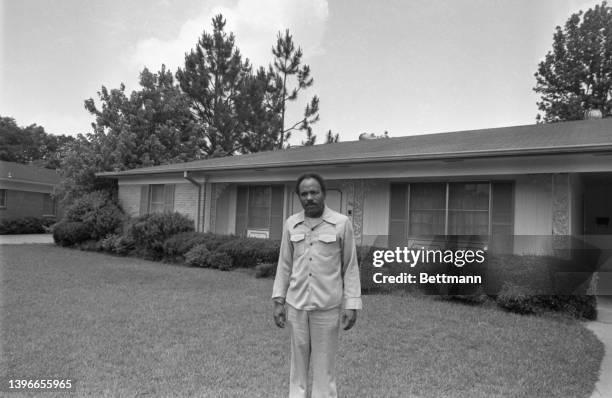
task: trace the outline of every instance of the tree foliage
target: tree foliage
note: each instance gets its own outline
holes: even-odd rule
[[[235,38],[232,32],[228,34],[224,30],[226,22],[222,15],[218,15],[213,18],[213,31],[211,35],[205,31],[194,48],[185,57],[184,68],[178,70],[176,76],[181,88],[188,96],[190,100],[190,107],[195,120],[201,127],[199,136],[203,151],[209,156],[220,154],[224,156],[233,154],[240,149],[241,136],[243,125],[238,117],[237,103],[239,97],[247,86],[247,79],[251,70],[248,60],[243,61],[239,50],[235,45]]]
[[[302,65],[302,58],[303,54],[300,46],[296,49],[291,35],[287,29],[284,34],[278,33],[276,45],[271,49],[274,56],[273,68],[276,74],[274,83],[278,93],[281,124],[280,127],[280,140],[279,147],[282,148],[284,143],[290,138],[291,132],[297,129],[306,131],[306,138],[305,145],[313,145],[316,139],[312,133],[311,124],[319,121],[319,100],[316,94],[305,107],[303,118],[286,127],[286,123],[285,116],[288,103],[297,99],[299,92],[308,88],[313,85],[313,79],[310,75],[310,67],[307,65]],[[290,80],[293,76],[297,81],[297,85],[291,88]]]
[[[542,96],[537,106],[544,114],[537,117],[537,121],[552,122],[582,119],[585,111],[592,109],[599,109],[605,117],[611,114],[612,108],[612,9],[605,1],[589,11],[572,14],[563,27],[557,26],[553,38],[552,51],[548,52],[535,73],[537,84],[534,90]]]
[[[68,144],[74,140],[74,137],[63,135],[55,135],[46,133],[43,127],[35,124],[25,127],[20,127],[13,118],[0,116],[0,160],[27,164],[31,163],[41,167],[55,169],[59,167],[61,150]]]
[[[140,89],[132,92],[129,98],[125,92],[125,87],[122,83],[119,88],[109,90],[103,86],[97,96],[102,106],[99,110],[92,98],[85,101],[85,107],[95,118],[93,125],[93,134],[89,136],[92,144],[107,158],[105,170],[123,170],[156,165],[173,162],[192,160],[198,156],[193,130],[197,127],[191,121],[187,98],[174,83],[172,73],[163,66],[158,73],[152,73],[146,68],[140,73]]]
[[[73,198],[94,190],[107,189],[113,186],[108,180],[95,179],[95,173],[105,171],[118,171],[136,168],[192,160],[201,156],[195,132],[197,127],[191,119],[188,100],[175,83],[171,72],[163,66],[158,73],[152,73],[146,68],[140,73],[140,89],[133,92],[127,97],[123,83],[119,88],[109,90],[103,86],[98,94],[99,108],[92,98],[85,100],[85,107],[96,119],[92,124],[93,132],[86,135],[79,135],[73,143],[66,148],[61,164],[62,184],[64,199],[69,201]]]
[[[318,98],[314,96],[306,107],[303,118],[285,128],[285,113],[288,103],[295,100],[300,92],[313,85],[309,67],[302,64],[302,50],[296,48],[288,31],[283,36],[279,33],[276,45],[273,49],[274,63],[253,71],[248,60],[243,58],[235,43],[234,35],[225,31],[226,22],[221,14],[212,19],[212,33],[203,32],[193,49],[186,53],[184,64],[174,75],[163,66],[157,74],[145,68],[140,75],[140,88],[128,95],[124,85],[110,90],[103,86],[97,94],[97,102],[92,97],[85,101],[85,109],[95,117],[92,134],[80,135],[66,148],[62,165],[64,199],[68,201],[85,193],[101,189],[112,189],[113,185],[107,180],[94,178],[97,172],[123,170],[198,159],[282,148],[293,130],[300,129],[306,131],[307,141],[313,144],[316,139],[310,125],[318,120]],[[294,77],[297,82],[295,87],[289,88]]]

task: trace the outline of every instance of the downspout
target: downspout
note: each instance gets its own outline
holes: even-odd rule
[[[198,182],[190,175],[188,171],[184,171],[184,173],[183,178],[190,182],[196,186],[198,187],[197,211],[196,226],[196,231],[199,232],[201,231],[200,225],[201,215],[201,208],[202,192],[202,188],[206,181],[206,176],[203,183]]]

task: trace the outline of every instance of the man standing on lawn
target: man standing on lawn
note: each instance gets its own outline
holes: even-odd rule
[[[347,331],[356,323],[357,310],[362,308],[360,282],[352,224],[348,217],[325,207],[326,184],[320,175],[308,172],[297,179],[296,190],[304,210],[289,217],[284,225],[279,258],[272,296],[274,303],[274,319],[277,326],[283,328],[288,320],[291,340],[290,398],[301,398],[307,396],[308,371],[311,360],[313,373],[312,398],[328,398],[337,397],[335,370],[335,358],[338,344],[339,324]]]

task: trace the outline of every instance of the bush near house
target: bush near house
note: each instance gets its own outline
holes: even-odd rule
[[[185,257],[188,252],[197,245],[204,244],[206,248],[210,250],[215,250],[222,244],[231,240],[236,239],[236,237],[231,235],[218,235],[211,233],[183,232],[172,236],[165,241],[163,245],[164,259],[168,261],[181,262],[185,260]]]
[[[124,214],[120,208],[106,191],[96,191],[84,195],[76,200],[70,205],[66,209],[64,220],[71,222],[81,222],[85,224],[89,230],[92,239],[97,240],[104,238],[109,234],[116,233],[119,231],[125,218]]]
[[[402,263],[387,263],[382,267],[373,267],[372,262],[372,252],[383,248],[368,246],[358,246],[357,251],[363,293],[387,293],[398,290],[416,291],[420,293],[438,295],[446,299],[460,300],[475,304],[491,301],[508,310],[524,314],[540,313],[546,311],[559,311],[581,318],[594,319],[596,315],[596,302],[594,297],[586,295],[586,281],[590,272],[578,272],[579,277],[566,277],[578,268],[583,271],[593,269],[586,266],[592,261],[579,250],[575,257],[563,259],[550,256],[531,256],[488,253],[487,263],[459,268],[451,264],[422,264],[414,268]],[[133,254],[149,259],[182,262],[192,266],[229,270],[235,268],[255,268],[255,277],[274,277],[276,269],[280,246],[279,241],[193,232],[193,221],[179,213],[155,213],[129,220],[124,225],[123,232],[110,234],[96,242],[91,242],[90,228],[83,222],[65,222],[57,224],[54,239],[61,245],[73,245],[79,243],[81,248],[87,250],[101,250],[120,255]],[[386,275],[413,274],[417,276],[421,271],[430,274],[443,273],[450,275],[483,275],[483,285],[374,283],[373,275],[378,272]]]
[[[197,244],[186,253],[184,257],[187,264],[191,266],[204,267],[206,268],[210,266],[211,251],[207,248],[205,244],[201,243]]]
[[[53,237],[55,243],[61,246],[71,246],[91,239],[90,229],[85,223],[81,222],[61,221],[53,226]]]
[[[261,264],[258,264],[255,268],[255,277],[258,278],[270,278],[275,276],[276,271],[277,267],[277,263],[265,263]]]
[[[105,238],[100,241],[100,250],[123,256],[130,254],[135,248],[135,244],[133,240],[128,236],[121,234],[110,234]]]
[[[218,246],[215,251],[226,253],[232,260],[234,267],[241,268],[253,268],[257,265],[263,263],[269,263],[278,261],[280,246],[280,242],[275,240],[252,238],[244,238],[238,237]]]
[[[163,213],[154,213],[141,216],[131,221],[126,229],[126,236],[133,240],[138,254],[149,259],[158,260],[164,258],[164,242],[172,236],[184,232],[190,232],[194,231],[194,222],[186,216],[178,212],[165,212]]]
[[[21,218],[15,218],[5,219],[0,221],[0,234],[36,234],[45,233],[47,228],[56,222],[55,218],[45,217],[23,217]]]
[[[358,248],[362,289],[363,293],[386,293],[397,290],[418,291],[422,293],[438,295],[448,299],[459,300],[477,304],[486,301],[494,300],[500,307],[522,314],[532,314],[547,311],[563,312],[579,318],[596,319],[596,298],[587,294],[588,281],[594,269],[594,254],[587,251],[575,250],[570,258],[559,258],[551,256],[500,254],[489,253],[484,264],[473,267],[458,268],[447,264],[425,264],[412,268],[403,264],[387,263],[382,267],[373,267],[372,262],[372,251],[381,248],[369,247]],[[414,284],[378,284],[373,281],[373,275],[379,272],[385,275],[398,275],[403,272],[418,276],[421,271],[430,274],[443,273],[450,275],[473,274],[482,276],[483,286],[469,284],[465,285],[441,284],[428,285]]]

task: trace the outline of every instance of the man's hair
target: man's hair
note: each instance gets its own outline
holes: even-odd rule
[[[323,178],[323,177],[316,173],[312,172],[308,172],[303,174],[298,177],[296,182],[295,191],[299,198],[300,193],[299,191],[299,187],[302,181],[305,179],[311,178],[317,180],[321,188],[321,190],[324,194],[326,193],[326,189],[325,182]]]

